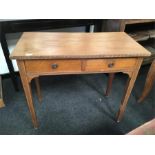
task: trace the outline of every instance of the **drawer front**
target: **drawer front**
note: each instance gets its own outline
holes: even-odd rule
[[[98,59],[90,60],[86,60],[85,65],[85,71],[109,71],[125,69],[125,68],[129,69],[134,67],[136,63],[136,59],[132,58],[124,59],[120,59],[121,58],[117,59]]]
[[[55,73],[62,72],[77,72],[81,71],[81,61],[79,60],[29,60],[25,61],[25,66],[28,73],[52,73],[57,72]]]

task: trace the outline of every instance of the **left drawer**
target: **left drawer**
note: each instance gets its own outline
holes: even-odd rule
[[[81,61],[79,60],[25,60],[25,64],[26,70],[28,73],[42,73],[46,74],[51,73],[63,73],[67,72],[65,73],[72,72],[80,72],[81,70]]]

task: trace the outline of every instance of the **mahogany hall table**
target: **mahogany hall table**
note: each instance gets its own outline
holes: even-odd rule
[[[39,127],[33,103],[30,83],[32,79],[35,79],[37,87],[37,93],[40,100],[41,98],[40,89],[38,79],[39,76],[50,75],[75,74],[105,73],[109,73],[122,72],[128,75],[128,79],[126,88],[121,103],[117,117],[118,123],[121,119],[125,110],[129,97],[133,87],[140,67],[144,57],[150,56],[150,52],[149,52],[130,37],[126,33],[122,32],[93,33],[60,33],[38,32],[25,32],[20,39],[17,44],[13,52],[10,57],[17,60],[17,62],[19,69],[22,82],[26,97],[28,106],[32,117],[32,121],[35,128]]]

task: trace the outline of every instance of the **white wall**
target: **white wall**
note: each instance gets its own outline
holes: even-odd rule
[[[9,33],[11,34],[7,34],[6,36],[9,49],[10,53],[12,52],[14,48],[22,33]],[[9,70],[8,70],[6,62],[2,51],[1,46],[0,47],[0,74],[4,74],[9,73]],[[85,27],[77,27],[75,28],[69,28],[61,29],[49,30],[47,31],[60,32],[83,32],[85,31]],[[13,64],[15,71],[18,71],[18,66],[17,68],[16,60],[13,60]],[[93,31],[93,25],[91,28],[91,31]]]

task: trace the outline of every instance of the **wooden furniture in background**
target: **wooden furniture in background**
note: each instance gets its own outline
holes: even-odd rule
[[[148,64],[150,64],[155,58],[155,19],[121,19],[115,20],[109,19],[104,22],[104,23],[102,31],[109,32],[125,32],[131,36],[132,38],[138,42],[148,50],[151,52],[151,56],[144,59],[143,64],[143,65]],[[114,78],[114,73],[113,75],[109,75],[109,81],[108,86],[109,88],[107,92],[106,91],[106,95],[109,95],[109,93],[112,87],[112,83]]]
[[[102,33],[56,33],[36,32],[28,33],[24,33],[17,44],[11,56],[12,59],[16,59],[19,69],[21,78],[27,101],[30,112],[32,117],[32,121],[36,129],[38,127],[38,123],[33,104],[32,97],[31,88],[30,84],[33,78],[38,78],[39,76],[50,75],[75,74],[105,73],[109,73],[122,72],[128,75],[128,79],[124,94],[121,103],[117,117],[118,122],[122,119],[126,106],[140,67],[144,57],[150,56],[150,53],[136,42],[124,32]],[[40,91],[38,86],[37,91]],[[36,93],[40,95],[40,92]]]
[[[143,101],[149,93],[152,88],[153,85],[155,81],[155,60],[154,60],[151,65],[147,76],[144,88],[142,93],[138,101],[139,103]]]
[[[3,99],[2,86],[2,79],[0,75],[0,108],[4,107],[5,105]]]
[[[145,59],[144,60],[143,65],[146,64],[151,64],[155,57],[155,48],[153,48],[153,44],[155,43],[154,41],[152,41],[151,45],[150,42],[147,40],[154,40],[155,38],[155,19],[131,19],[129,20],[122,20],[121,25],[121,30],[125,31],[126,32],[134,39],[142,45],[151,52],[151,56]],[[149,44],[146,44],[146,42],[149,42]]]
[[[151,56],[145,59],[144,60],[143,64],[149,64],[154,60],[155,56],[155,46],[154,48],[155,41],[151,41],[152,42],[151,45],[148,41],[149,40],[154,40],[155,38],[155,19],[126,19],[112,20],[110,19],[106,21],[103,26],[104,26],[103,31],[112,32],[116,31],[117,32],[121,31],[125,32],[131,36],[134,39],[142,45],[151,52]],[[148,46],[145,42],[146,40],[148,44],[149,43]]]
[[[18,83],[16,75],[14,71],[14,68],[12,63],[9,57],[10,54],[7,42],[6,35],[8,33],[25,32],[47,30],[65,28],[72,27],[76,27],[85,26],[85,30],[86,32],[90,32],[90,26],[93,25],[94,25],[94,31],[96,32],[100,32],[102,28],[102,21],[104,20],[96,19],[33,19],[30,20],[0,20],[0,39],[1,45],[6,61],[10,74],[11,79],[15,89],[16,90],[18,91]]]

